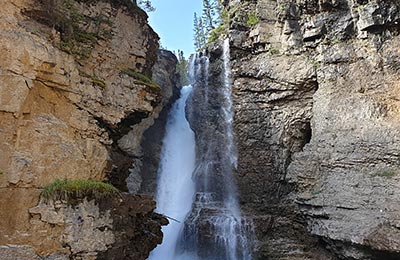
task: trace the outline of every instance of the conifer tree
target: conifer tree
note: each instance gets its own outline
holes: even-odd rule
[[[177,72],[180,76],[180,86],[185,86],[189,84],[188,75],[188,60],[185,58],[184,53],[182,50],[178,50],[177,56],[178,60],[177,67]]]
[[[204,20],[200,19],[199,24],[199,38],[200,48],[198,49],[203,49],[205,46],[207,42],[207,36],[208,38],[207,34],[208,35],[205,28],[204,29],[203,21]]]
[[[202,17],[205,28],[207,32],[208,33],[215,28],[215,21],[216,9],[215,2],[211,0],[203,0],[203,13]]]
[[[196,11],[194,14],[194,41],[195,49],[197,50],[201,49],[200,36],[199,32],[200,30],[199,26],[199,22]]]
[[[194,13],[194,39],[195,47],[197,51],[202,49],[205,46],[207,37],[206,34],[205,29],[203,25],[203,20],[200,18],[198,18],[197,13]]]
[[[194,18],[194,41],[195,47],[197,51],[202,50],[206,45],[210,38],[210,36],[222,22],[222,3],[218,0],[203,0],[203,5],[202,16],[200,17],[197,16],[197,13],[195,13]]]
[[[144,10],[148,12],[152,12],[156,10],[155,9],[151,2],[151,0],[139,0],[138,5]]]

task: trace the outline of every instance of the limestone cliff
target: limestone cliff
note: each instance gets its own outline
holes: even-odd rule
[[[70,257],[78,259],[93,259],[104,255],[104,259],[145,259],[149,251],[161,240],[160,225],[166,221],[152,213],[155,204],[147,197],[125,197],[120,201],[108,203],[108,208],[89,200],[71,208],[66,205],[39,205],[39,195],[42,188],[57,179],[77,179],[108,180],[122,190],[127,190],[125,181],[134,160],[140,153],[140,144],[144,131],[151,125],[163,106],[163,93],[172,90],[162,89],[150,80],[153,67],[157,60],[158,37],[147,23],[147,15],[131,1],[19,0],[2,1],[0,13],[0,137],[0,203],[0,259],[35,259],[39,257]],[[132,237],[124,235],[125,231],[119,225],[131,225]],[[108,252],[117,248],[120,252],[111,258]],[[153,237],[148,241],[138,233]],[[170,68],[176,67],[172,60]],[[163,86],[171,89],[173,85]],[[94,239],[102,240],[93,243]],[[143,243],[135,247],[135,243]]]
[[[224,1],[230,17],[229,32],[233,66],[236,130],[239,149],[239,164],[237,178],[240,189],[242,206],[246,214],[253,217],[257,234],[256,259],[372,259],[400,259],[399,204],[399,120],[399,67],[398,62],[400,47],[399,29],[400,17],[400,5],[398,1],[361,0],[253,0],[249,1]]]

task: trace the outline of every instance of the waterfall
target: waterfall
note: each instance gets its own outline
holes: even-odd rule
[[[150,260],[251,260],[250,245],[248,237],[251,232],[251,226],[242,218],[238,202],[236,184],[234,180],[234,171],[237,165],[237,150],[235,144],[233,129],[233,111],[230,74],[229,42],[226,40],[223,45],[223,49],[220,66],[218,75],[212,72],[209,56],[199,54],[193,55],[190,62],[189,77],[192,87],[185,87],[182,91],[182,96],[172,110],[167,128],[167,134],[165,138],[157,193],[158,212],[177,219],[183,223],[173,222],[163,229],[164,235],[163,243],[152,252]],[[189,122],[196,135],[189,129]],[[180,158],[181,155],[189,158]]]
[[[166,133],[163,143],[160,166],[158,174],[158,183],[156,195],[157,207],[156,211],[175,220],[170,220],[170,224],[162,228],[164,236],[162,244],[152,251],[149,259],[154,260],[177,260],[172,253],[175,251],[176,243],[181,232],[185,218],[192,206],[195,187],[192,176],[195,166],[195,139],[194,134],[190,127],[185,115],[185,109],[186,101],[192,89],[189,85],[182,88],[180,97],[173,106],[169,115],[166,128]]]

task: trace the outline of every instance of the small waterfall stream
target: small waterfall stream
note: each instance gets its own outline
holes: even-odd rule
[[[158,176],[158,184],[156,196],[157,206],[157,211],[169,217],[171,217],[179,221],[170,220],[170,224],[162,228],[164,236],[162,244],[152,251],[149,259],[156,260],[175,260],[173,253],[176,247],[176,243],[183,228],[183,223],[193,204],[193,198],[195,191],[195,185],[192,179],[192,174],[195,168],[195,136],[186,119],[185,112],[186,101],[192,89],[191,85],[182,88],[180,97],[173,106],[170,113],[166,128],[166,134],[164,138],[159,171]]]
[[[196,54],[191,60],[189,74],[193,87],[189,86],[182,89],[181,97],[173,107],[167,126],[167,133],[164,141],[157,193],[157,211],[183,222],[179,223],[172,221],[168,226],[163,228],[164,236],[163,244],[157,247],[152,253],[149,260],[250,260],[251,256],[248,236],[251,232],[251,227],[241,216],[233,173],[237,164],[237,155],[233,131],[233,120],[229,56],[229,43],[226,39],[223,45],[222,61],[218,87],[212,87],[209,81],[211,79],[209,57]],[[188,120],[196,133],[196,137],[190,128]],[[185,111],[188,119],[185,118]]]

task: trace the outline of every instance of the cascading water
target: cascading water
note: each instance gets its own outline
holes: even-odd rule
[[[223,46],[222,62],[218,79],[214,75],[210,75],[210,65],[208,56],[195,55],[191,58],[189,76],[194,88],[188,98],[186,88],[190,91],[192,87],[187,87],[182,90],[182,96],[174,107],[170,116],[170,122],[167,126],[167,134],[165,138],[157,194],[158,212],[177,219],[183,223],[173,222],[163,230],[164,234],[164,242],[152,252],[150,260],[250,260],[251,256],[248,236],[251,232],[251,225],[247,224],[241,216],[233,173],[237,163],[237,155],[233,132],[233,121],[229,58],[229,43],[226,39]],[[175,133],[178,139],[174,142],[171,138],[170,132],[175,132],[182,126],[192,139],[177,143],[181,137],[181,133]],[[185,163],[190,162],[184,170],[180,170],[178,157],[186,154],[189,148],[192,160],[183,159]],[[185,117],[184,104],[187,98],[186,114],[192,127],[196,133],[196,143]],[[171,145],[177,149],[173,151],[168,148],[169,142],[173,142]],[[179,185],[187,185],[185,192],[180,192],[183,188]],[[192,157],[196,147],[196,160]]]
[[[195,168],[195,139],[194,134],[190,127],[185,115],[185,109],[186,101],[192,89],[191,85],[182,88],[181,92],[181,96],[173,106],[170,113],[166,128],[166,135],[164,138],[160,165],[157,191],[156,195],[157,207],[158,212],[174,219],[170,221],[170,224],[162,228],[164,236],[163,243],[156,248],[151,254],[149,259],[156,260],[176,260],[173,254],[175,250],[177,241],[183,227],[183,223],[192,206],[195,189],[195,185],[192,179],[192,174]]]

